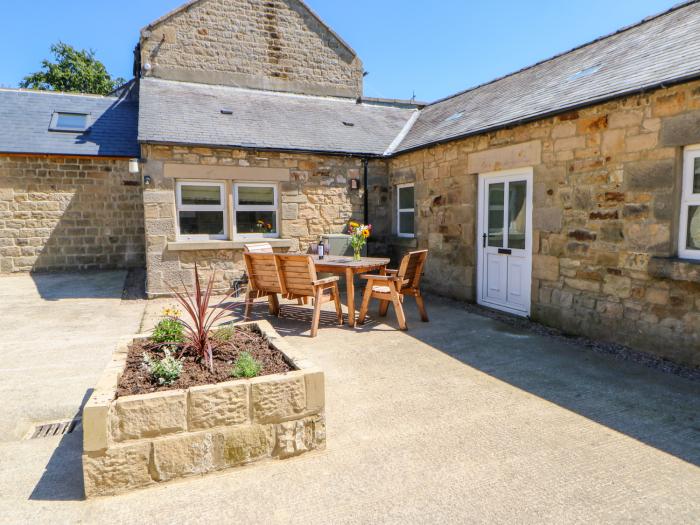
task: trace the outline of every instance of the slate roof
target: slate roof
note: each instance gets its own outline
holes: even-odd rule
[[[543,62],[429,105],[422,110],[419,117],[396,150],[400,152],[537,118],[670,83],[700,77],[700,3],[695,1],[677,6],[666,12]]]
[[[231,146],[272,149],[318,151],[336,153],[382,155],[400,133],[415,110],[368,103],[358,103],[352,99],[309,96],[144,78],[140,86],[140,106],[138,139],[142,142],[215,146]],[[222,110],[230,110],[233,114],[222,114]]]
[[[139,156],[138,142],[240,147],[367,155],[389,155],[529,121],[622,96],[700,77],[700,0],[693,0],[622,30],[512,74],[417,109],[387,105],[379,101],[318,97],[152,79],[140,79],[140,106],[126,99],[0,89],[0,152],[76,154],[80,155]],[[91,112],[95,121],[89,133],[82,134],[47,131],[53,110]],[[221,109],[231,110],[232,114],[222,114]]]
[[[0,89],[0,153],[62,154],[69,155],[136,157],[140,156],[138,143],[136,139],[138,106],[135,102],[122,98],[67,94],[43,91],[15,90]],[[91,125],[87,132],[74,132],[48,131],[54,111],[67,112],[89,113]]]

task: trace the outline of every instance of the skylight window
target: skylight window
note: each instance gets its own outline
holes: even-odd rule
[[[445,119],[445,122],[448,122],[455,121],[461,118],[464,114],[463,110],[462,112],[458,112],[451,115]]]
[[[598,64],[581,70],[577,72],[570,77],[570,80],[575,80],[593,75],[601,69],[602,65]]]
[[[88,114],[83,113],[63,112],[53,112],[51,123],[49,130],[54,131],[81,132],[86,130],[88,126]]]

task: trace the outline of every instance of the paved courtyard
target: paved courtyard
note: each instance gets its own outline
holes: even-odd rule
[[[271,320],[280,332],[326,371],[328,449],[324,452],[169,484],[112,498],[81,501],[80,430],[61,438],[20,440],[27,419],[38,421],[75,414],[119,335],[137,331],[145,307],[147,325],[165,302],[121,301],[119,273],[72,276],[0,278],[0,317],[2,324],[0,383],[4,406],[0,416],[0,523],[360,523],[461,523],[465,522],[576,523],[688,523],[700,521],[700,384],[527,332],[463,310],[460,304],[433,297],[427,304],[432,323],[421,324],[410,298],[407,307],[409,332],[397,332],[391,312],[384,325],[375,319],[357,330],[333,327],[329,317],[316,339],[308,338],[309,310],[285,304],[282,318]],[[266,309],[260,304],[255,315],[265,315]]]

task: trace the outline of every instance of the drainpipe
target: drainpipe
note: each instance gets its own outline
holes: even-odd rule
[[[363,220],[364,224],[369,224],[368,196],[368,161],[367,157],[362,159],[364,172],[363,187],[363,205],[364,213]]]

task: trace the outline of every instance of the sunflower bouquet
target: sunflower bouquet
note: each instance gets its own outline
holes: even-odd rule
[[[365,225],[351,220],[348,224],[348,229],[351,236],[350,242],[353,248],[355,260],[360,260],[362,250],[371,234],[372,229],[372,225]]]

